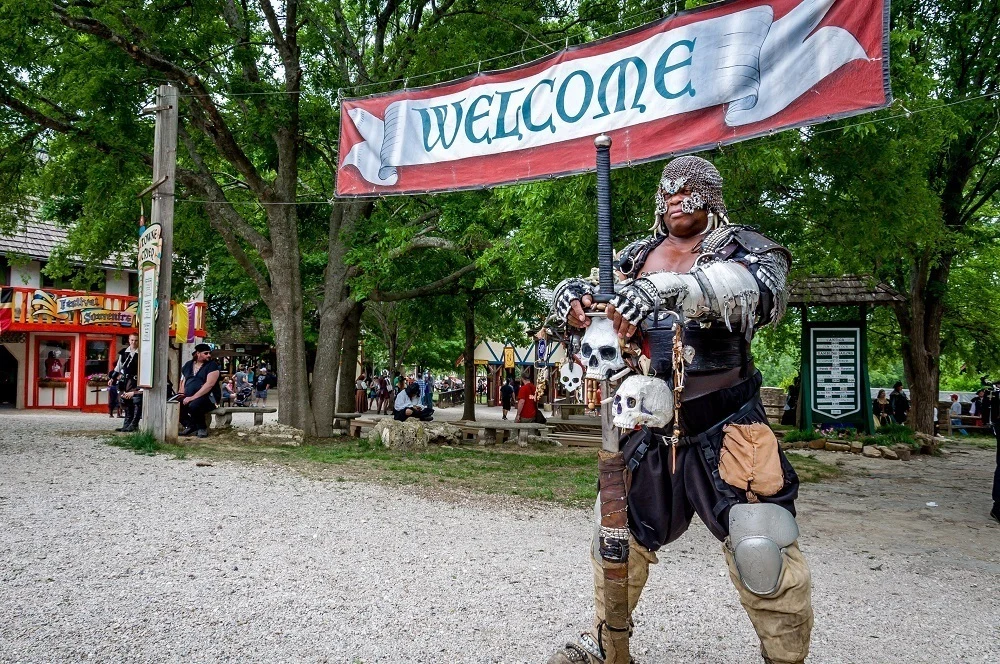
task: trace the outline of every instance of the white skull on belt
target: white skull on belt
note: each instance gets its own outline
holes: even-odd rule
[[[601,380],[609,378],[623,369],[625,365],[617,335],[611,320],[603,317],[594,317],[585,332],[582,341],[581,355],[587,368],[586,378]]]
[[[574,393],[581,387],[584,375],[582,367],[572,360],[569,360],[559,368],[559,381],[567,393]]]
[[[672,421],[674,404],[672,391],[667,383],[662,379],[650,376],[632,375],[625,379],[618,388],[613,401],[613,423],[620,428],[630,430],[642,425],[654,428],[664,428]]]

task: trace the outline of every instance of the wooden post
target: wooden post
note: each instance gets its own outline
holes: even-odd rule
[[[152,194],[151,223],[161,225],[162,248],[157,291],[157,311],[154,328],[155,347],[153,357],[153,387],[145,391],[143,402],[143,429],[151,432],[159,442],[167,442],[168,419],[167,397],[169,332],[171,316],[172,226],[173,219],[178,117],[178,88],[163,84],[157,88],[156,103],[152,110],[156,115],[154,143],[153,183],[160,183],[154,187]]]

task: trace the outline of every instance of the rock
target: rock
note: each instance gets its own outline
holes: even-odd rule
[[[865,457],[874,458],[878,458],[882,456],[881,452],[876,446],[868,445],[863,447],[862,453]]]
[[[826,440],[822,438],[810,441],[809,442],[809,448],[813,449],[820,450],[824,449],[826,445]]]
[[[907,461],[911,459],[912,452],[912,448],[907,445],[901,444],[893,446],[892,450],[897,454],[900,460]]]
[[[887,446],[877,446],[878,451],[881,453],[882,457],[891,460],[899,460],[899,455],[893,450]]]
[[[403,450],[425,449],[430,444],[457,445],[461,443],[461,430],[457,427],[446,422],[423,422],[411,419],[401,422],[386,418],[378,421],[367,436],[371,444],[381,444],[390,449]]]
[[[861,454],[863,450],[864,446],[861,441],[851,441],[849,444],[851,452],[857,454]]]
[[[826,451],[843,452],[847,452],[851,451],[851,446],[846,443],[839,443],[827,440],[825,447]]]

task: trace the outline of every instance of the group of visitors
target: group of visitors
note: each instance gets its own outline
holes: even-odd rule
[[[270,372],[266,366],[260,366],[255,372],[253,368],[245,365],[239,365],[236,372],[228,379],[223,381],[221,389],[221,405],[232,406],[232,405],[253,407],[266,405],[269,390],[276,386],[275,376]]]
[[[537,388],[533,383],[528,372],[523,372],[520,379],[521,385],[517,390],[515,419],[516,423],[531,422],[544,424],[546,419],[537,405]],[[514,405],[514,387],[512,378],[508,378],[500,390],[502,411],[502,419],[507,420],[509,412]]]
[[[903,390],[902,382],[896,381],[892,391],[887,397],[885,390],[879,390],[876,398],[873,402],[873,415],[878,425],[883,426],[890,424],[902,424],[906,421],[910,407],[910,402]]]
[[[373,406],[378,414],[393,415],[395,420],[404,420],[414,416],[425,422],[433,419],[434,405],[433,396],[436,385],[432,374],[428,371],[413,377],[404,377],[397,370],[390,380],[387,370],[381,375],[370,376],[363,372],[357,378],[355,384],[355,411],[361,413],[369,412]]]

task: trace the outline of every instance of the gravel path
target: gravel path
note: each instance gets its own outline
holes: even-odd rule
[[[399,489],[306,478],[284,468],[223,463],[200,468],[192,458],[145,457],[101,444],[97,435],[69,435],[67,431],[108,429],[114,422],[98,416],[11,413],[0,413],[0,661],[322,661],[352,663],[542,663],[556,645],[588,622],[592,603],[587,555],[590,528],[587,511],[543,506],[506,507],[490,499],[432,501]],[[1000,656],[1000,556],[1000,528],[984,521],[991,453],[976,451],[926,463],[885,464],[846,482],[806,487],[802,501],[802,548],[813,570],[816,618],[811,663],[996,662]],[[639,606],[633,650],[643,664],[669,662],[758,662],[752,629],[727,578],[719,544],[696,522],[688,535],[662,553]],[[936,463],[960,480],[954,485],[921,479],[921,472],[937,477]],[[940,492],[941,510],[958,510],[937,512],[923,506],[925,490]]]

